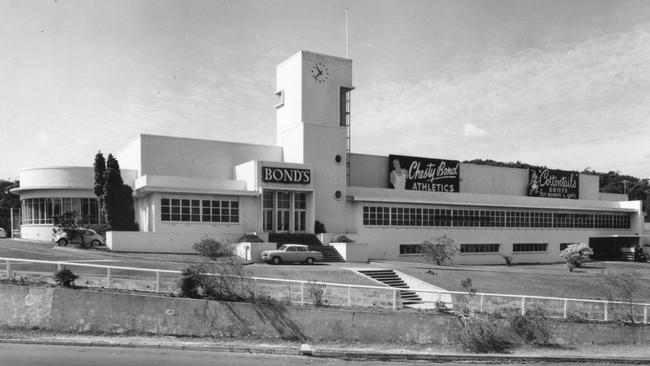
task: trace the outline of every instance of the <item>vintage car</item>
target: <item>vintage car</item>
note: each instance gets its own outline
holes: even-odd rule
[[[317,251],[310,251],[308,246],[299,244],[285,244],[276,250],[264,251],[260,254],[263,260],[268,263],[279,264],[283,262],[287,263],[296,262],[301,262],[309,264],[312,264],[316,261],[322,261],[323,257],[322,253]]]
[[[52,241],[56,243],[59,246],[66,246],[70,243],[78,244],[82,244],[82,239],[80,235],[70,240],[67,233],[63,230],[55,230],[53,234]],[[92,229],[86,229],[84,234],[83,243],[88,246],[92,247],[105,245],[104,238]]]

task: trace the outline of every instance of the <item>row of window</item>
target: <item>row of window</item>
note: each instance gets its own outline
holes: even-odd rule
[[[460,253],[500,253],[500,243],[482,243],[480,244],[460,244]],[[543,253],[548,251],[548,243],[512,243],[512,253]],[[419,255],[421,252],[421,244],[401,244],[399,247],[400,255]],[[560,243],[560,249],[562,250],[572,243]]]
[[[548,228],[599,228],[630,229],[630,215],[623,213],[583,213],[511,211],[449,209],[376,206],[363,206],[363,225],[372,226],[413,226],[436,227],[479,227]]]
[[[161,198],[161,221],[172,222],[206,222],[229,223],[239,223],[239,202],[235,200],[206,200]]]
[[[53,216],[57,216],[64,213],[73,212],[86,219],[90,224],[98,224],[102,223],[103,219],[97,198],[28,198],[22,200],[22,224],[53,224]]]

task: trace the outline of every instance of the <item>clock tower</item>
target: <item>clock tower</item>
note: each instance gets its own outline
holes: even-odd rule
[[[284,162],[307,164],[312,167],[315,205],[315,219],[323,223],[328,232],[341,233],[346,232],[346,215],[347,161],[348,139],[350,116],[350,95],[352,88],[352,60],[323,54],[301,51],[277,66],[277,130],[276,134],[277,144],[283,147]]]

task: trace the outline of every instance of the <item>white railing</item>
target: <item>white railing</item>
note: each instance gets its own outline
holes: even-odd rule
[[[624,307],[635,316],[642,318],[644,324],[648,324],[648,309],[650,303],[635,303],[601,300],[488,293],[478,293],[470,294],[466,292],[408,288],[404,289],[382,286],[372,286],[259,277],[243,277],[254,283],[253,290],[256,297],[264,294],[271,298],[283,300],[301,305],[312,303],[306,299],[310,286],[321,286],[331,292],[323,297],[338,301],[329,305],[349,306],[368,306],[389,307],[393,309],[401,307],[400,294],[403,290],[437,295],[435,301],[421,302],[450,306],[463,307],[468,306],[482,311],[510,309],[517,309],[524,316],[529,309],[542,306],[546,310],[558,310],[551,306],[553,302],[559,310],[551,313],[550,317],[569,319],[574,313],[584,319],[601,321],[616,320],[611,315],[617,308]],[[105,273],[104,287],[110,288],[113,284],[114,271],[146,272],[155,274],[155,285],[152,290],[142,289],[146,291],[161,292],[161,274],[172,274],[181,275],[182,271],[132,267],[112,266],[74,262],[37,260],[0,257],[0,262],[4,261],[7,278],[11,278],[12,270],[11,263],[36,263],[56,265],[58,271],[69,265],[70,266],[104,269]],[[452,304],[444,303],[443,294],[458,298]],[[595,313],[597,317],[592,319],[589,315]],[[286,287],[277,289],[277,284]],[[569,307],[578,308],[577,312]],[[358,291],[355,297],[353,291]],[[281,290],[288,290],[284,294]]]

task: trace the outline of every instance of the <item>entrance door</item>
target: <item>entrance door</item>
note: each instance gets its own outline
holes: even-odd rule
[[[277,219],[276,232],[288,232],[290,227],[291,201],[291,196],[290,192],[284,191],[278,191],[277,194],[277,211],[276,209]]]
[[[307,203],[307,193],[303,192],[277,191],[265,190],[262,197],[263,201],[262,208],[262,218],[263,222],[262,226],[264,231],[277,232],[304,232],[306,229]]]

